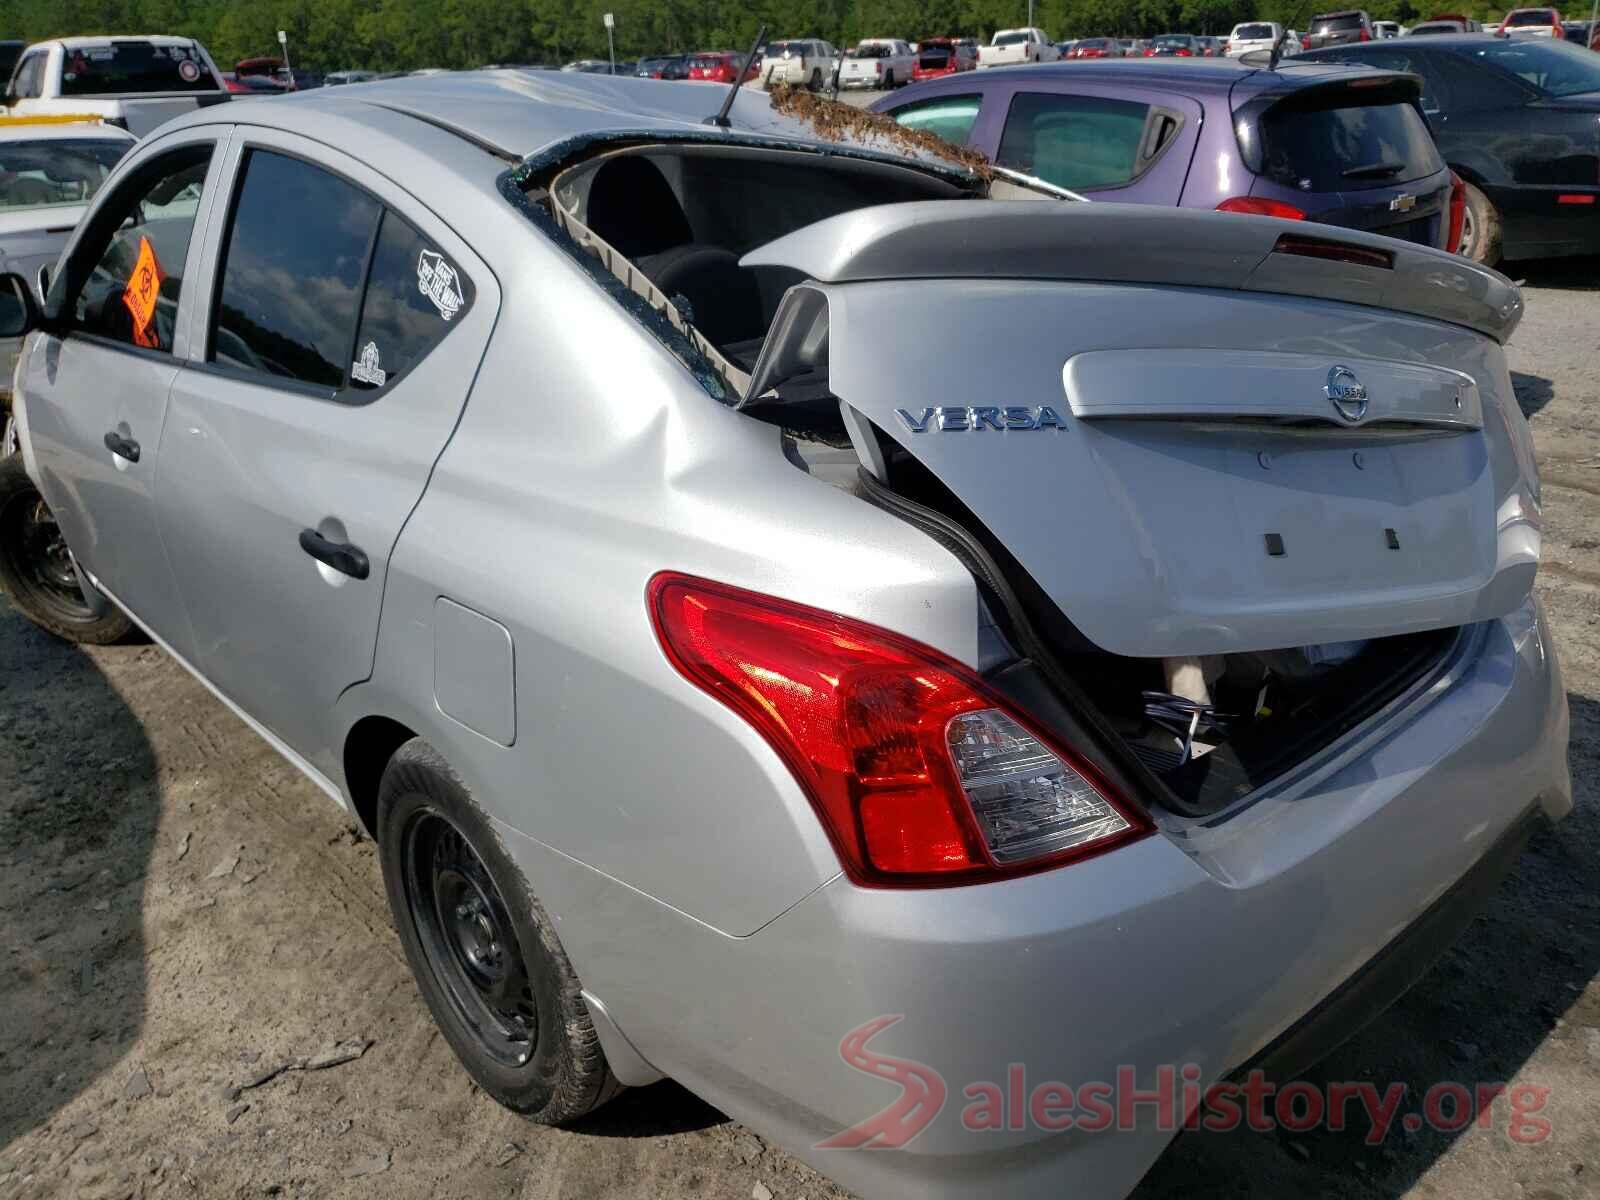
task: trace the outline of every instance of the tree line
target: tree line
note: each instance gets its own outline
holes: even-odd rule
[[[763,23],[771,38],[818,36],[845,47],[862,37],[986,36],[997,29],[1025,24],[1028,0],[0,0],[0,36],[35,40],[56,36],[121,32],[168,33],[199,38],[224,70],[240,58],[277,52],[276,30],[288,31],[292,63],[298,68],[393,70],[526,63],[556,64],[582,57],[605,57],[607,43],[602,13],[615,13],[618,58],[706,49],[746,49]],[[1314,12],[1345,6],[1341,0],[1034,0],[1034,22],[1056,39],[1094,35],[1150,36],[1164,32],[1224,34],[1239,20],[1274,20],[1303,31]],[[1367,0],[1370,15],[1411,23],[1440,9],[1489,17],[1481,4],[1418,0]]]

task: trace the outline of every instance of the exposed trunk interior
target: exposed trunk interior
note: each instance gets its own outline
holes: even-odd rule
[[[880,434],[885,477],[881,483],[862,473],[856,483],[869,497],[905,513],[891,496],[936,515],[969,538],[945,543],[973,567],[986,603],[1009,644],[1004,653],[1028,657],[1082,709],[1125,770],[1143,779],[1156,802],[1182,817],[1201,817],[1217,813],[1299,766],[1372,717],[1442,665],[1461,633],[1453,628],[1357,641],[1241,653],[1157,658],[1120,655],[1100,649],[1080,631],[987,528],[914,457]],[[808,453],[825,465],[813,472],[826,476],[831,454],[817,442]]]

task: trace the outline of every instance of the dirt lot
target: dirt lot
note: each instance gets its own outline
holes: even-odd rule
[[[371,845],[354,839],[337,810],[157,649],[137,646],[82,652],[40,634],[0,604],[0,1197],[255,1196],[532,1197],[842,1196],[826,1181],[670,1083],[628,1093],[577,1131],[540,1130],[495,1107],[459,1071],[416,995],[390,924]],[[1438,1080],[1506,1080],[1549,1087],[1550,1139],[1532,1147],[1507,1138],[1504,1120],[1454,1136],[1397,1130],[1381,1148],[1362,1146],[1360,1130],[1289,1137],[1246,1133],[1181,1137],[1153,1171],[1139,1196],[1556,1197],[1600,1195],[1600,820],[1596,805],[1600,703],[1600,359],[1596,357],[1599,261],[1529,269],[1528,313],[1511,354],[1518,393],[1539,439],[1548,521],[1540,587],[1554,621],[1571,694],[1577,814],[1556,831],[1539,836],[1491,911],[1396,1008],[1317,1071],[1323,1079],[1405,1081],[1414,1100]]]

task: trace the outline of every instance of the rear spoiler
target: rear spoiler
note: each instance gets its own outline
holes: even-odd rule
[[[1504,343],[1524,312],[1520,289],[1506,277],[1453,254],[1364,232],[1276,218],[1141,205],[952,200],[915,202],[862,209],[820,221],[751,251],[740,261],[743,266],[788,266],[821,283],[920,278],[1040,279],[1233,289],[1343,301],[1435,319],[1470,328]]]

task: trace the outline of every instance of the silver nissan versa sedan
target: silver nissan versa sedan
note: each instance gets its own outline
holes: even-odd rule
[[[1122,1196],[1175,1134],[1141,1096],[1179,1076],[1209,1090],[1256,1068],[1287,1079],[1385,1007],[1470,917],[1534,828],[1569,812],[1566,700],[1533,582],[1540,552],[1540,482],[1503,356],[1522,298],[1503,276],[1428,248],[1295,221],[1015,197],[1001,176],[872,141],[870,122],[834,143],[747,91],[718,124],[715,85],[507,71],[382,83],[203,111],[168,125],[125,158],[67,248],[42,312],[17,280],[0,281],[0,334],[28,333],[17,376],[23,455],[0,473],[0,579],[17,607],[60,636],[100,642],[142,627],[376,837],[393,914],[423,996],[472,1077],[501,1102],[542,1122],[573,1121],[625,1086],[670,1076],[864,1196]]]

